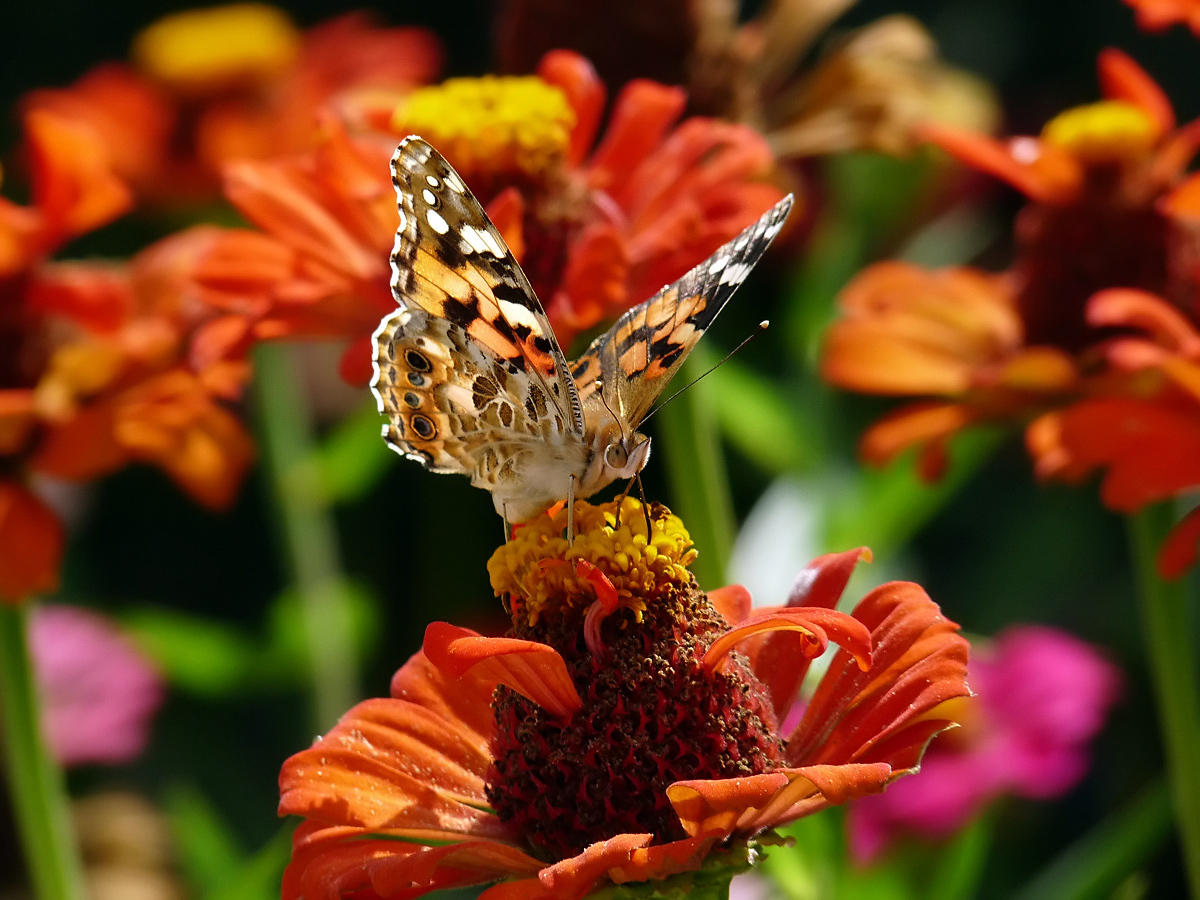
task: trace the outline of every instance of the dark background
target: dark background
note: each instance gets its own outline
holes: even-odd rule
[[[982,897],[1000,897],[1027,879],[1071,840],[1151,778],[1162,766],[1131,594],[1122,521],[1100,509],[1093,490],[1035,486],[1019,440],[1013,440],[916,539],[913,555],[929,593],[970,631],[988,635],[1017,620],[1054,623],[1105,647],[1128,674],[1127,694],[1097,746],[1096,766],[1082,787],[1052,804],[1005,803]],[[89,604],[118,615],[133,605],[157,604],[259,629],[268,604],[284,585],[264,484],[252,477],[232,513],[219,517],[195,508],[157,472],[133,468],[100,484],[72,542],[63,600]],[[1200,109],[1198,41],[1181,27],[1157,36],[1137,32],[1131,10],[1116,0],[913,0],[907,3],[865,0],[836,25],[844,30],[896,11],[914,15],[933,31],[947,60],[987,78],[999,90],[1007,132],[1036,132],[1045,120],[1067,106],[1096,99],[1094,57],[1106,45],[1125,48],[1164,86],[1185,122]],[[418,647],[425,624],[436,617],[484,628],[496,615],[483,564],[501,535],[487,496],[458,478],[435,478],[397,459],[371,495],[338,511],[345,566],[352,576],[372,586],[382,601],[382,631],[363,678],[367,694],[384,694],[391,672]],[[198,786],[234,827],[247,848],[258,847],[275,832],[276,777],[281,760],[308,742],[305,699],[298,691],[263,690],[219,702],[175,692],[157,720],[154,742],[143,760],[126,768],[72,773],[75,790],[122,784],[151,794],[181,780]],[[193,3],[107,2],[0,2],[0,102],[10,112],[27,89],[68,84],[97,62],[126,56],[133,34],[159,16]],[[437,1],[376,6],[385,23],[426,25],[440,36],[448,50],[447,74],[479,74],[492,69],[492,4],[479,0]],[[884,407],[867,400],[840,399],[844,430],[833,442],[848,461],[857,430]],[[1182,891],[1176,851],[1168,846],[1153,863],[1150,897],[1171,897]],[[744,513],[768,479],[732,455],[737,507]],[[283,4],[301,26],[347,10],[346,5],[314,1]],[[18,866],[10,829],[0,828],[0,886],[10,885]],[[769,341],[746,351],[745,364],[771,370]],[[12,112],[0,120],[0,147],[12,148],[18,133]],[[739,316],[715,328],[720,346],[736,344]],[[1005,193],[996,202],[1010,213],[1019,203]],[[661,474],[651,472],[650,494],[661,491]]]

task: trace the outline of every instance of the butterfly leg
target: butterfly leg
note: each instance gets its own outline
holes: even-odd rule
[[[652,532],[651,523],[649,512],[649,506],[639,472],[634,477],[638,486],[642,504],[642,509],[645,517],[646,529],[646,533],[648,541]]]
[[[627,482],[625,489],[616,502],[616,528],[619,529],[621,525],[620,517],[624,501],[627,498],[634,483],[634,479],[630,478]]]
[[[575,491],[576,475],[572,473],[569,478],[567,504],[567,530],[568,550],[573,549],[573,542],[575,534],[574,525],[574,511]]]

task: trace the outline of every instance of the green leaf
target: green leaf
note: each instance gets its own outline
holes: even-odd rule
[[[247,859],[237,870],[233,872],[221,888],[205,896],[203,900],[278,900],[282,874],[290,858],[293,825],[289,824],[282,827],[262,848]]]
[[[1097,900],[1108,897],[1154,854],[1172,831],[1172,807],[1165,780],[1160,779],[1145,789],[1132,801],[1111,815],[1077,841],[1030,883],[1017,893],[1012,900]]]
[[[381,437],[381,425],[383,420],[374,403],[365,404],[338,424],[324,439],[315,451],[315,460],[319,481],[328,503],[342,503],[355,500],[369,492],[383,475],[394,458]]]
[[[858,545],[870,546],[877,555],[891,554],[901,547],[958,492],[961,487],[990,457],[999,444],[1004,432],[997,428],[976,427],[960,434],[951,441],[949,470],[936,483],[922,481],[915,468],[914,455],[909,453],[882,469],[860,469],[848,484],[843,494],[829,503],[825,531],[825,548],[844,549]]]
[[[201,617],[165,609],[146,607],[128,613],[121,618],[125,628],[152,659],[173,686],[202,696],[217,697],[226,695],[242,685],[254,664],[257,651],[253,641],[236,628]]]
[[[790,315],[784,326],[790,344],[807,364],[816,358],[819,337],[834,312],[835,297],[854,274],[865,265],[896,232],[913,209],[934,168],[931,157],[923,154],[907,160],[869,153],[849,153],[829,157],[822,161],[822,171],[829,194],[809,243],[809,247],[791,292]]]
[[[972,900],[983,877],[992,838],[991,822],[987,816],[980,816],[958,832],[943,852],[934,873],[926,896],[928,900]]]
[[[273,602],[269,614],[266,647],[261,659],[258,674],[266,680],[277,683],[302,680],[310,665],[310,645],[307,637],[304,613],[298,593],[291,588],[282,592]],[[379,602],[373,591],[363,584],[346,580],[334,585],[337,595],[330,607],[346,618],[337,626],[349,634],[358,659],[365,658],[375,649],[382,631]]]
[[[717,419],[726,438],[747,457],[769,472],[802,471],[811,468],[817,461],[820,452],[809,436],[817,433],[801,413],[804,407],[794,396],[787,396],[775,382],[729,360],[709,377],[708,393]],[[706,350],[701,353],[694,351],[700,367],[707,368],[716,355]]]
[[[234,873],[244,865],[245,857],[230,829],[210,802],[196,787],[185,783],[169,787],[163,799],[163,804],[173,832],[175,846],[183,876],[196,896],[204,896],[227,883]]]

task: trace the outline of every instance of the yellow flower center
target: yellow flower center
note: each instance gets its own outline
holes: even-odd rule
[[[1044,140],[1071,153],[1085,162],[1106,163],[1135,160],[1146,155],[1161,138],[1161,128],[1144,110],[1128,102],[1111,100],[1077,107],[1064,111],[1045,125],[1042,136]]]
[[[667,584],[687,585],[691,577],[686,567],[697,557],[689,535],[680,519],[658,503],[648,507],[650,530],[647,534],[647,516],[640,501],[627,497],[619,504],[615,501],[594,506],[582,501],[575,502],[575,541],[569,548],[566,537],[567,513],[565,508],[553,516],[543,515],[517,530],[513,538],[494,553],[487,566],[496,596],[511,595],[514,619],[523,615],[531,626],[543,615],[565,607],[586,607],[597,599],[595,589],[583,572],[577,572],[576,561],[585,560],[599,569],[617,590],[618,606],[633,609],[640,619],[648,597]]]
[[[190,93],[207,93],[246,83],[261,83],[278,75],[292,64],[299,50],[301,35],[283,11],[265,4],[243,3],[181,12],[163,17],[143,30],[135,40],[132,54],[142,71],[176,89]]]
[[[396,111],[391,124],[397,134],[419,134],[438,148],[468,181],[504,176],[538,178],[560,162],[565,154],[576,117],[563,92],[536,77],[490,77],[449,79],[441,85],[416,89]]]

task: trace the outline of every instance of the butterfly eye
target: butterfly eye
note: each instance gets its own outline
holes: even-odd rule
[[[614,442],[608,445],[605,451],[605,462],[609,467],[616,468],[623,468],[627,461],[627,452],[622,444]]]

